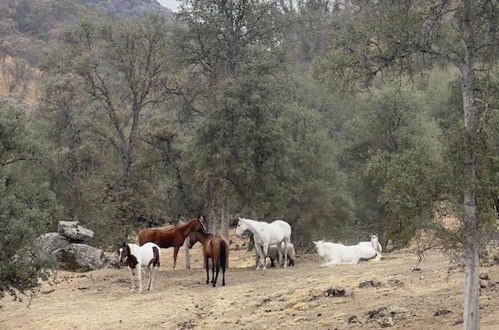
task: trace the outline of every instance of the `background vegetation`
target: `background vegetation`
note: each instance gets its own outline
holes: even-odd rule
[[[364,1],[301,0],[297,1],[257,1],[185,0],[182,10],[175,17],[169,12],[145,15],[145,8],[157,9],[155,1],[136,1],[125,9],[119,0],[112,9],[106,1],[60,0],[0,2],[1,92],[9,97],[0,102],[0,290],[33,286],[44,261],[20,258],[19,251],[28,247],[34,238],[61,220],[77,220],[96,232],[95,246],[111,249],[138,228],[162,225],[204,214],[209,218],[211,230],[227,233],[229,223],[239,215],[260,220],[285,219],[293,228],[293,242],[303,245],[318,237],[349,243],[377,232],[386,250],[405,247],[417,232],[430,228],[444,237],[449,234],[436,219],[444,213],[462,217],[463,151],[462,78],[456,66],[433,53],[416,11],[400,17],[402,2],[387,2],[383,20]],[[481,111],[476,139],[478,178],[476,185],[480,231],[494,231],[499,193],[497,31],[484,25],[478,37],[496,46],[477,61],[483,69],[477,76],[477,97]],[[458,21],[448,16],[439,23],[439,33],[448,32],[437,48],[451,58],[454,34]],[[415,9],[429,9],[434,15],[440,1],[419,1]],[[497,6],[485,0],[476,6],[496,13]],[[459,246],[464,229],[456,234]],[[391,27],[401,26],[397,35]]]

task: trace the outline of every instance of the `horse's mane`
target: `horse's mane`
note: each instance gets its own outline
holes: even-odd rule
[[[214,234],[206,232],[207,231],[201,230],[196,229],[194,230],[193,231],[193,232],[197,232],[202,234],[206,236],[213,236]]]

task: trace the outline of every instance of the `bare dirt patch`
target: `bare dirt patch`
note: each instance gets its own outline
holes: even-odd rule
[[[20,303],[7,296],[0,303],[0,329],[7,329],[196,329],[336,329],[374,329],[385,327],[416,329],[462,329],[463,272],[449,273],[449,261],[440,253],[431,254],[415,269],[417,256],[409,251],[388,254],[378,263],[372,262],[328,268],[319,268],[320,261],[316,255],[303,255],[298,258],[295,267],[271,269],[255,271],[253,255],[242,248],[231,251],[230,268],[226,274],[227,286],[214,288],[205,284],[205,273],[201,266],[200,245],[193,249],[191,261],[195,269],[183,270],[183,255],[179,255],[178,270],[172,270],[172,249],[162,250],[162,266],[156,274],[154,291],[129,294],[129,275],[126,269],[107,269],[80,274],[59,272],[52,284],[44,283],[27,308],[27,299]],[[489,275],[481,294],[481,309],[482,329],[497,329],[499,322],[499,265],[480,269]],[[345,295],[326,294],[339,288],[345,290]],[[371,280],[377,285],[358,285]],[[230,245],[233,250],[240,242]]]

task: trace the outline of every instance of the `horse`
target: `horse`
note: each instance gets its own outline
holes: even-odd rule
[[[339,264],[357,264],[360,259],[367,260],[378,257],[379,253],[370,245],[361,243],[353,246],[346,246],[342,244],[326,242],[323,240],[313,242],[316,246],[318,255],[326,261],[320,265],[323,267],[327,267]]]
[[[271,266],[269,267],[275,267],[275,262],[278,258],[278,253],[279,253],[277,245],[270,245],[268,248],[268,256],[271,262]],[[296,254],[294,247],[294,245],[290,242],[289,241],[287,248],[288,259],[289,261],[288,266],[294,266],[294,261]],[[282,252],[283,245],[283,243],[282,242],[280,248]]]
[[[134,288],[134,283],[135,273],[138,279],[139,287],[138,293],[142,292],[142,286],[141,273],[142,267],[145,267],[149,275],[148,290],[152,290],[153,284],[154,267],[160,267],[160,249],[156,244],[149,242],[141,246],[134,244],[124,242],[119,250],[120,262],[123,262],[127,265],[131,275],[131,287],[130,292],[133,292]]]
[[[141,230],[138,235],[138,241],[140,246],[148,242],[152,242],[158,245],[159,247],[164,248],[174,247],[174,253],[173,258],[174,260],[173,269],[176,269],[176,262],[179,249],[183,244],[185,240],[193,230],[204,230],[204,224],[203,226],[204,217],[200,215],[200,217],[189,220],[186,224],[167,229],[159,228],[150,228]]]
[[[375,259],[375,261],[379,261],[381,258],[382,251],[382,247],[379,242],[378,240],[378,236],[376,234],[372,234],[374,235],[371,235],[371,241],[361,242],[358,244],[363,244],[368,245],[373,247],[378,253]]]
[[[209,284],[209,266],[208,259],[212,258],[212,282],[214,288],[218,278],[220,268],[222,268],[222,286],[225,286],[225,272],[229,258],[229,243],[226,237],[221,236],[217,236],[198,230],[193,230],[189,236],[189,242],[188,247],[192,248],[196,242],[200,241],[203,245],[203,249],[204,261],[207,275],[206,284]],[[216,276],[215,273],[215,268],[216,270]]]
[[[260,269],[260,264],[263,259],[263,269],[266,269],[265,262],[265,258],[268,252],[268,246],[284,243],[284,250],[278,249],[279,257],[279,264],[282,264],[282,252],[284,252],[284,267],[287,267],[287,245],[290,241],[291,233],[291,227],[287,222],[280,220],[273,221],[272,223],[262,222],[238,217],[239,221],[236,230],[236,236],[241,237],[246,230],[250,230],[253,234],[257,256],[257,264],[256,269]]]

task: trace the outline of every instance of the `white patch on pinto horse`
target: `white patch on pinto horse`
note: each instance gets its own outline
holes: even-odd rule
[[[257,255],[257,265],[256,269],[259,269],[261,263],[264,269],[266,269],[265,262],[265,258],[267,255],[269,245],[275,245],[283,243],[284,245],[283,251],[278,248],[279,258],[279,264],[282,264],[282,254],[284,251],[284,267],[287,267],[287,245],[290,241],[291,235],[291,227],[287,222],[280,220],[273,221],[272,223],[262,222],[238,217],[240,218],[236,230],[236,236],[241,237],[246,230],[249,230],[254,234],[255,248]]]
[[[142,286],[141,273],[142,267],[145,267],[149,276],[148,287],[147,285],[148,290],[153,290],[153,283],[154,267],[159,267],[160,248],[155,244],[151,242],[148,242],[141,246],[130,243],[124,243],[122,247],[119,249],[120,257],[120,261],[125,263],[127,265],[131,275],[131,287],[130,292],[133,292],[135,287],[134,283],[135,277],[137,277],[139,288],[138,293],[142,292]]]

